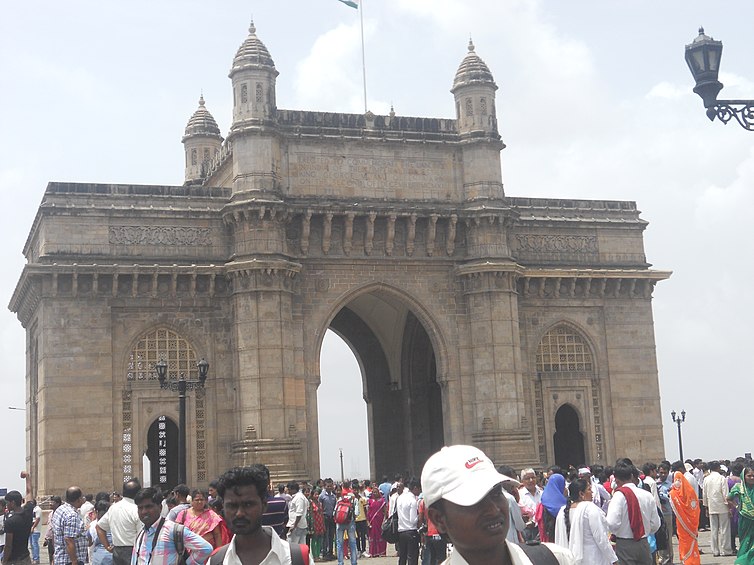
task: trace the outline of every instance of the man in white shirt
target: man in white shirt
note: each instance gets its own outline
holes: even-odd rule
[[[307,532],[307,514],[309,506],[309,502],[305,496],[300,490],[299,484],[295,482],[289,482],[287,488],[292,497],[289,503],[289,509],[287,526],[288,530],[287,538],[290,543],[295,544],[305,544]]]
[[[525,541],[531,541],[539,539],[537,525],[535,519],[536,509],[541,500],[543,489],[537,485],[537,476],[533,468],[526,468],[521,471],[521,481],[522,485],[519,489],[519,504],[522,510],[522,516],[526,526],[523,535]]]
[[[704,478],[703,501],[710,520],[711,540],[711,547],[713,556],[732,555],[730,531],[730,518],[727,498],[729,491],[727,478],[720,473],[721,466],[719,461],[711,461],[709,465],[709,474]]]
[[[463,445],[454,445],[444,448],[430,457],[423,468],[421,481],[429,516],[440,533],[447,535],[453,543],[453,550],[442,565],[532,565],[536,563],[546,563],[554,557],[559,565],[572,565],[574,561],[569,549],[552,544],[541,544],[530,546],[519,546],[506,540],[509,516],[508,503],[502,489],[502,483],[513,479],[497,472],[492,462],[483,452],[473,446]]]
[[[314,565],[314,560],[306,546],[292,545],[287,541],[280,539],[271,526],[262,526],[262,518],[267,502],[267,491],[269,480],[269,470],[263,465],[256,464],[248,467],[239,467],[229,470],[219,478],[217,489],[224,502],[224,514],[229,527],[234,535],[230,543],[220,548],[210,561],[211,565],[219,561],[223,565],[291,565],[291,555],[292,551],[302,554],[304,563]]]
[[[406,487],[397,499],[395,505],[398,517],[398,541],[399,565],[418,565],[419,545],[420,537],[418,533],[418,496],[421,492],[421,483],[415,479],[411,479]]]
[[[129,565],[131,561],[131,556],[136,538],[143,528],[134,498],[141,489],[140,481],[134,478],[125,483],[123,487],[123,498],[112,505],[102,518],[98,520],[96,527],[97,534],[104,547],[113,554],[113,565]],[[108,531],[112,536],[112,546],[107,538]]]
[[[638,471],[630,459],[624,458],[617,461],[613,471],[616,485],[607,513],[606,518],[609,529],[616,537],[615,551],[620,564],[653,565],[654,561],[650,549],[647,536],[656,532],[660,526],[660,519],[654,499],[651,493],[638,488],[634,482],[634,475],[638,479]]]

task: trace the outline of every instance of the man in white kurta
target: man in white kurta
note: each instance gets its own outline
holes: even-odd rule
[[[730,519],[729,508],[727,504],[727,498],[729,491],[727,479],[720,472],[721,464],[717,461],[711,461],[709,465],[710,473],[704,478],[703,503],[710,518],[711,546],[713,556],[728,555],[732,554],[730,531]]]

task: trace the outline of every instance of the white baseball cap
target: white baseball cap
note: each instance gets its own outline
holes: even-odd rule
[[[442,498],[460,506],[472,506],[480,501],[497,485],[505,481],[511,481],[518,484],[517,480],[499,473],[490,459],[478,448],[466,445],[455,445],[444,447],[428,459],[424,466],[421,476],[422,487],[426,508]]]

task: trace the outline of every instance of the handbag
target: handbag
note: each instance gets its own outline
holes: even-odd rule
[[[381,533],[382,537],[386,542],[391,543],[397,543],[398,539],[398,520],[397,511],[395,511],[390,517],[383,522],[382,527]]]

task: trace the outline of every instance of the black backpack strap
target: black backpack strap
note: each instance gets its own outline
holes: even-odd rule
[[[183,536],[185,526],[182,524],[175,524],[173,530],[173,541],[178,555],[181,556],[183,555],[185,548]]]
[[[301,545],[297,544],[290,544],[291,562],[292,565],[308,565],[308,563],[304,563],[303,555]]]
[[[230,544],[225,544],[227,545],[222,546],[213,552],[211,556],[209,561],[209,565],[222,565]]]
[[[534,544],[525,544],[520,546],[532,563],[534,565],[559,565],[559,562],[555,556],[547,546],[540,543]]]

